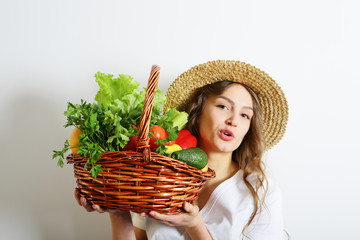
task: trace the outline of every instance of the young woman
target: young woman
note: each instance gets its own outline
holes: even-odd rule
[[[132,214],[128,212],[103,209],[98,206],[90,206],[85,199],[80,197],[77,188],[74,193],[80,205],[84,206],[88,211],[109,212],[113,231],[113,239],[231,239],[278,240],[283,239],[283,231],[281,193],[278,186],[272,181],[267,179],[264,170],[262,159],[263,152],[270,148],[280,140],[284,133],[288,115],[287,102],[280,87],[266,74],[260,70],[249,65],[238,61],[214,61],[196,66],[179,76],[170,87],[167,94],[168,101],[166,107],[176,107],[180,110],[188,109],[189,117],[187,127],[198,140],[198,147],[202,148],[208,155],[208,164],[216,173],[216,177],[208,181],[201,192],[197,201],[193,204],[185,203],[184,208],[186,213],[175,215],[164,215],[153,211],[148,214]]]

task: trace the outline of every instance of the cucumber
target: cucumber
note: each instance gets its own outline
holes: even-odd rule
[[[207,154],[201,149],[197,147],[191,147],[193,148],[189,148],[182,150],[176,151],[171,154],[171,158],[181,161],[191,166],[201,170],[202,169],[207,165],[208,159]]]

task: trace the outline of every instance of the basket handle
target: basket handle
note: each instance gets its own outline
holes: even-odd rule
[[[158,82],[160,71],[160,67],[156,65],[152,65],[151,71],[145,96],[143,111],[140,119],[139,130],[139,135],[137,147],[137,151],[142,151],[143,155],[143,159],[145,163],[149,162],[151,158],[150,153],[151,155],[150,147],[149,128],[152,110],[153,108],[153,102],[156,91],[158,87]]]

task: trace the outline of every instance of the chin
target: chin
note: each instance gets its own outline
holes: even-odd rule
[[[220,152],[222,152],[227,153],[232,152],[236,150],[237,149],[232,146],[219,146],[218,148]]]
[[[226,153],[235,151],[240,145],[240,143],[238,144],[232,144],[226,143],[228,144],[222,144],[218,145],[219,152],[220,151]]]

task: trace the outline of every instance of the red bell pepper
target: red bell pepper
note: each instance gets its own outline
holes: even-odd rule
[[[198,146],[197,145],[197,138],[196,140],[195,136],[191,135],[190,131],[186,130],[180,130],[178,136],[175,140],[175,144],[178,144],[183,150],[189,148]]]

